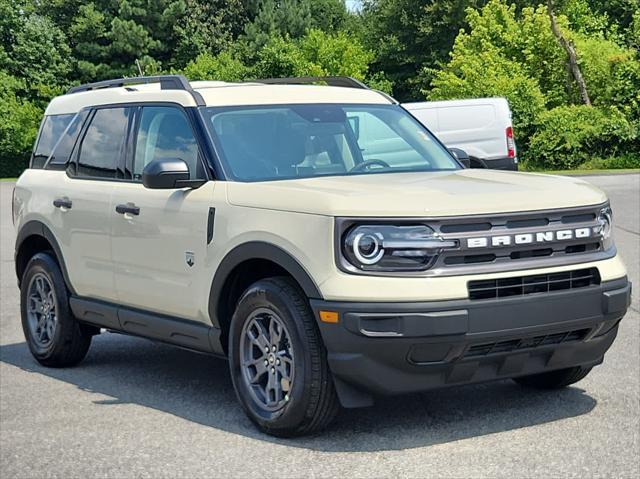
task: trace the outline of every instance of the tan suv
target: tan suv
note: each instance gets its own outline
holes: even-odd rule
[[[581,180],[512,172],[463,168],[464,152],[453,154],[394,100],[349,78],[259,80],[251,83],[189,82],[179,75],[115,80],[80,86],[51,101],[45,113],[30,167],[18,180],[12,205],[17,232],[15,266],[21,293],[22,323],[30,350],[43,366],[73,366],[85,357],[93,336],[103,331],[128,333],[228,358],[234,386],[245,412],[262,430],[280,437],[308,433],[327,425],[341,405],[348,408],[371,405],[374,397],[509,377],[529,387],[556,388],[576,382],[603,360],[629,304],[631,288],[611,237],[611,212],[605,194]]]

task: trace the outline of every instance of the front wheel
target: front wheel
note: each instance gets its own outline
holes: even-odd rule
[[[541,389],[558,389],[566,387],[583,379],[588,375],[592,368],[588,367],[577,366],[569,368],[532,375],[514,378],[515,382],[523,386]]]
[[[326,352],[316,323],[305,296],[290,278],[278,277],[258,281],[248,288],[239,300],[231,323],[229,343],[230,370],[236,394],[247,415],[262,431],[275,436],[286,437],[312,433],[326,426],[336,414],[339,406],[326,358]]]

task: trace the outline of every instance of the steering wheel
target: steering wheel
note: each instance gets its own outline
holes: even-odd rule
[[[374,165],[378,165],[386,168],[390,168],[390,165],[384,161],[379,159],[369,159],[371,160],[366,160],[354,166],[349,172],[357,172],[367,170],[370,166]]]

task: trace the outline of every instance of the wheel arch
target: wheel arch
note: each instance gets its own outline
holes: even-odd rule
[[[283,249],[271,243],[257,241],[242,244],[231,250],[223,259],[217,269],[210,287],[208,312],[212,325],[221,330],[223,346],[225,341],[231,314],[229,303],[233,302],[234,296],[231,292],[235,290],[235,297],[241,287],[237,288],[237,280],[244,272],[248,272],[249,276],[242,284],[275,275],[287,275],[293,278],[308,298],[323,299],[317,285],[303,266],[296,259]]]
[[[42,221],[33,220],[24,224],[20,229],[16,237],[15,250],[15,268],[19,288],[25,270],[29,260],[34,254],[51,249],[60,268],[68,290],[73,294],[75,293],[70,281],[62,253],[59,245],[53,233]]]

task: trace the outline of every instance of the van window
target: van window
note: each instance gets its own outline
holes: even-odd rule
[[[478,105],[456,106],[442,108],[438,108],[438,120],[439,126],[438,131],[443,132],[461,130],[480,129],[485,128],[495,121],[496,115],[494,105]]]
[[[107,179],[116,178],[116,173],[123,151],[128,122],[129,108],[106,108],[96,110],[94,115],[81,143],[77,163],[76,176]]]
[[[41,169],[51,154],[54,147],[73,118],[76,114],[65,114],[61,115],[50,115],[44,117],[40,130],[39,136],[31,160],[30,168]]]
[[[136,141],[133,170],[133,180],[141,180],[142,172],[145,166],[154,160],[163,159],[179,158],[186,162],[189,168],[191,179],[205,178],[204,173],[198,155],[198,146],[192,129],[186,116],[180,109],[173,107],[143,107]]]

